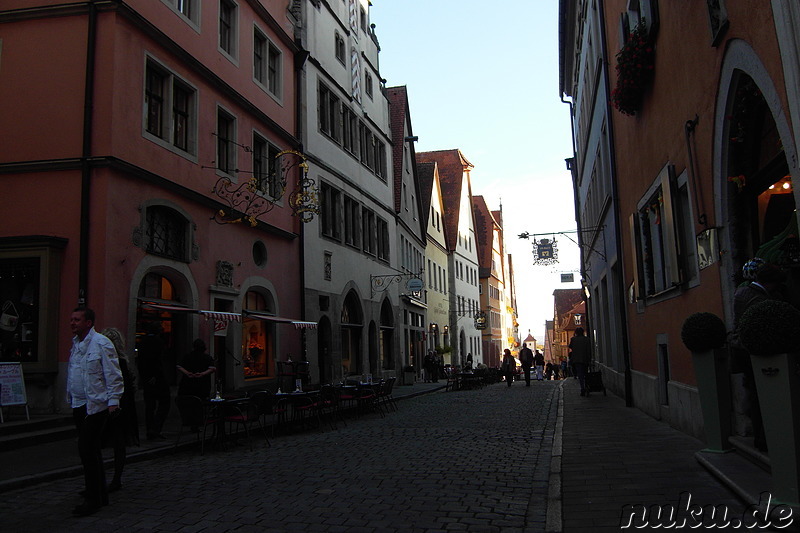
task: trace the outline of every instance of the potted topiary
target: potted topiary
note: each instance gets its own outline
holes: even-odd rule
[[[727,366],[726,351],[722,349],[727,342],[727,331],[724,323],[718,316],[709,312],[697,312],[686,318],[681,329],[681,338],[686,347],[691,351],[703,416],[707,450],[713,452],[726,452],[731,450],[728,439],[731,434],[731,395],[729,374]]]
[[[784,301],[766,300],[753,305],[742,314],[738,331],[740,341],[750,354],[771,464],[780,466],[772,469],[773,495],[776,501],[797,506],[800,502],[798,483],[800,479],[800,399],[800,311]]]

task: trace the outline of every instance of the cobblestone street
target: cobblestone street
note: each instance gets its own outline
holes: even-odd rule
[[[360,532],[420,531],[544,531],[550,462],[557,407],[557,382],[533,383],[529,389],[519,382],[509,389],[502,383],[471,391],[433,393],[399,402],[399,410],[381,418],[376,414],[347,419],[346,428],[340,422],[338,430],[308,431],[273,438],[271,448],[257,441],[252,452],[242,444],[227,452],[184,452],[127,466],[121,491],[111,494],[111,504],[89,518],[72,518],[71,508],[81,501],[77,493],[83,486],[82,478],[65,479],[7,492],[0,504],[0,514],[8,531],[93,531],[137,532],[142,531],[211,532],[325,531]]]

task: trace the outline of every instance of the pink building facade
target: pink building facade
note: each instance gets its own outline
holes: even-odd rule
[[[64,412],[64,384],[71,337],[68,316],[81,303],[97,310],[97,328],[116,326],[127,336],[127,355],[135,360],[136,339],[151,322],[160,325],[172,364],[190,350],[193,339],[202,338],[217,361],[219,387],[224,390],[259,387],[276,378],[276,363],[289,357],[302,360],[302,314],[301,223],[287,200],[299,177],[297,164],[283,173],[280,164],[296,155],[275,156],[286,150],[300,151],[297,114],[297,68],[303,68],[293,36],[295,22],[284,1],[245,2],[180,0],[74,3],[9,0],[0,11],[0,76],[0,172],[4,193],[0,197],[0,303],[11,318],[0,332],[0,361],[22,361],[31,412]],[[248,222],[228,223],[240,217],[222,191],[227,178],[231,190],[252,180],[253,191],[243,191],[272,209]]]

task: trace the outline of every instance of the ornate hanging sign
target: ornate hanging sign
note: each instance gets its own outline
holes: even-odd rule
[[[534,258],[533,263],[536,265],[551,265],[558,262],[558,254],[557,243],[555,239],[542,238],[538,241],[534,240],[533,247],[533,252]]]

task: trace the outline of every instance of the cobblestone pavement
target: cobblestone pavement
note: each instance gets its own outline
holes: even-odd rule
[[[402,401],[398,410],[381,419],[376,413],[349,420],[337,430],[309,431],[274,438],[270,448],[258,441],[251,453],[245,445],[226,452],[183,452],[126,467],[122,491],[111,494],[111,504],[90,517],[72,518],[70,509],[80,501],[77,491],[82,488],[82,478],[69,478],[3,493],[0,515],[5,531],[68,532],[142,532],[146,531],[215,532],[327,531],[331,532],[456,531],[498,532],[544,531],[550,462],[557,407],[557,382],[542,382],[526,388],[523,383],[492,385],[479,390],[434,393]]]

